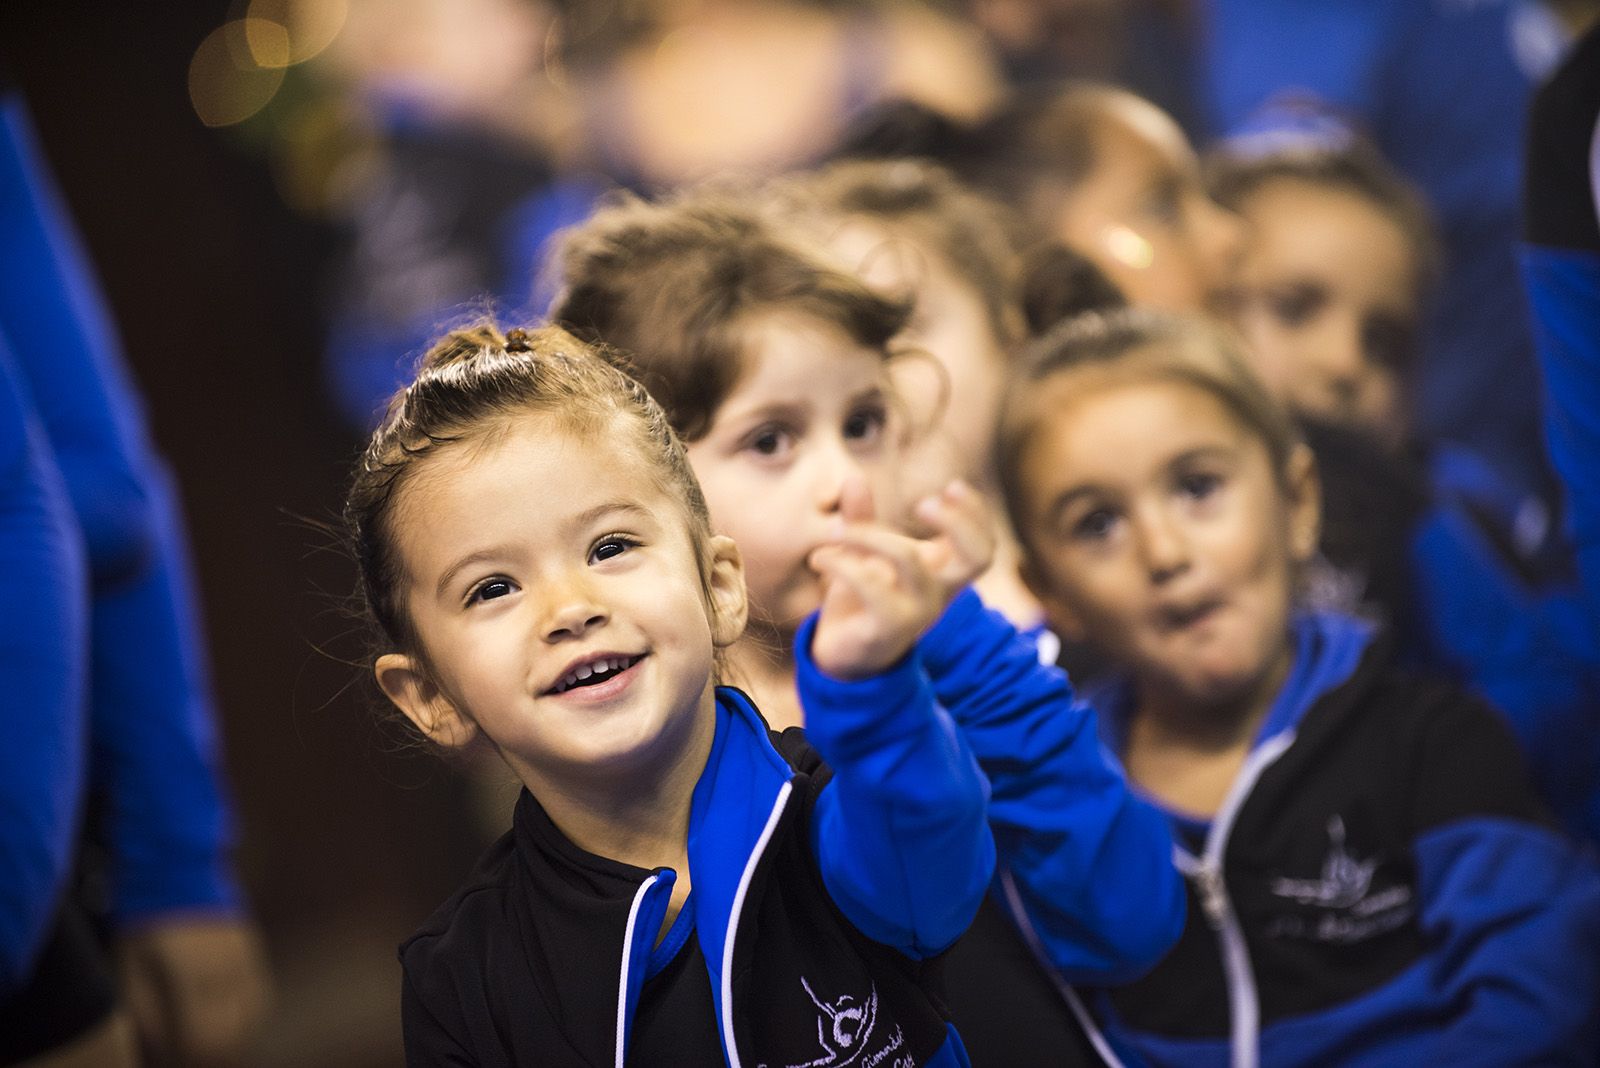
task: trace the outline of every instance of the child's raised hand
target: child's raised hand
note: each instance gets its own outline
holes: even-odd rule
[[[844,489],[838,529],[832,542],[812,552],[808,562],[823,580],[824,590],[811,648],[812,661],[825,673],[838,679],[858,679],[881,673],[896,664],[935,621],[958,592],[986,570],[995,552],[993,529],[988,510],[979,494],[960,480],[917,503],[916,516],[934,533],[926,539],[899,534],[876,520],[870,491],[863,481],[853,480]]]

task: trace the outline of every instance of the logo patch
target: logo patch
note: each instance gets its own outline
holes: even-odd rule
[[[832,997],[822,996],[803,975],[799,983],[816,1011],[816,1039],[822,1055],[802,1062],[786,1064],[784,1068],[915,1068],[915,1060],[905,1049],[905,1039],[898,1025],[887,1035],[878,1034],[878,995],[874,985],[864,998],[849,994]]]
[[[1270,935],[1341,944],[1360,942],[1404,925],[1414,914],[1412,889],[1402,884],[1374,891],[1371,883],[1380,864],[1377,858],[1361,860],[1345,846],[1346,833],[1341,816],[1335,815],[1328,822],[1329,849],[1319,879],[1276,877],[1269,884],[1271,892],[1277,896],[1317,910],[1321,914],[1279,916],[1269,927]]]

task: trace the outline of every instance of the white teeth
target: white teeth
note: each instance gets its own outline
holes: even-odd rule
[[[613,658],[603,658],[592,663],[579,666],[562,678],[553,689],[553,693],[561,693],[577,685],[580,681],[625,670],[633,662],[629,657],[615,657]]]

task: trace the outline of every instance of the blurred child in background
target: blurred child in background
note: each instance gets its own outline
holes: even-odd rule
[[[872,288],[909,306],[908,320],[896,339],[897,347],[930,355],[942,369],[945,388],[937,431],[924,437],[939,447],[936,455],[925,452],[905,464],[911,473],[943,465],[993,500],[996,487],[991,465],[993,431],[1012,350],[1024,339],[1025,327],[1021,305],[1021,261],[1011,242],[1016,226],[1000,206],[964,187],[948,172],[926,161],[840,162],[797,181],[792,200],[779,201],[791,215],[807,219],[808,227]],[[1039,626],[1042,610],[1018,578],[1014,541],[1000,520],[995,564],[976,584],[986,604],[1002,611],[1023,631]]]
[[[1494,475],[1459,445],[1422,454],[1410,435],[1410,395],[1438,257],[1429,216],[1419,197],[1372,150],[1357,144],[1284,144],[1272,151],[1251,155],[1219,155],[1214,161],[1213,190],[1246,221],[1249,235],[1241,270],[1237,316],[1249,359],[1266,385],[1302,418],[1320,425],[1312,439],[1325,466],[1360,465],[1355,475],[1378,479],[1397,468],[1414,487],[1413,513],[1390,548],[1374,545],[1368,559],[1342,560],[1359,588],[1395,547],[1403,551],[1403,590],[1377,607],[1405,629],[1406,653],[1475,687],[1507,713],[1532,763],[1541,792],[1575,834],[1600,836],[1600,754],[1594,750],[1600,727],[1596,664],[1567,583],[1537,583],[1527,577],[1550,524],[1541,522],[1517,545],[1519,495],[1497,491]],[[1347,530],[1393,512],[1395,502],[1372,502],[1358,492],[1328,492],[1323,498],[1332,521]],[[1363,462],[1355,451],[1330,446],[1329,425],[1362,436],[1377,446]]]
[[[1108,739],[1134,783],[1167,812],[1191,895],[1190,923],[1179,944],[1147,978],[1109,991],[1099,1002],[1100,1018],[1116,1044],[1155,1064],[1500,1063],[1557,1060],[1594,1047],[1594,1000],[1600,992],[1600,871],[1550,823],[1529,789],[1510,739],[1496,714],[1449,686],[1413,679],[1395,666],[1391,641],[1355,617],[1297,609],[1297,581],[1317,546],[1319,501],[1315,463],[1290,421],[1225,338],[1199,323],[1130,311],[1067,322],[1039,342],[1012,385],[1000,438],[1001,475],[1032,583],[1059,629],[1102,645],[1120,669],[1093,697]]]
[[[1239,220],[1207,195],[1196,155],[1178,124],[1154,105],[1129,92],[1105,86],[1082,85],[1019,98],[972,132],[959,167],[977,186],[1022,211],[1031,234],[1067,245],[1096,264],[1133,304],[1180,312],[1224,312],[1234,283],[1243,235]]]

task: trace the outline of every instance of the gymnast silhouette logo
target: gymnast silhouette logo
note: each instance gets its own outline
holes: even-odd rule
[[[809,982],[802,975],[800,983],[817,1011],[817,1038],[824,1055],[787,1068],[844,1068],[857,1062],[871,1038],[877,1019],[878,999],[875,984],[864,1000],[848,994],[829,1000],[819,997]]]
[[[1335,814],[1328,823],[1330,848],[1324,862],[1320,879],[1274,878],[1271,888],[1276,895],[1306,904],[1335,909],[1347,909],[1362,901],[1367,895],[1378,864],[1377,859],[1361,861],[1345,848],[1345,830],[1341,818]]]

